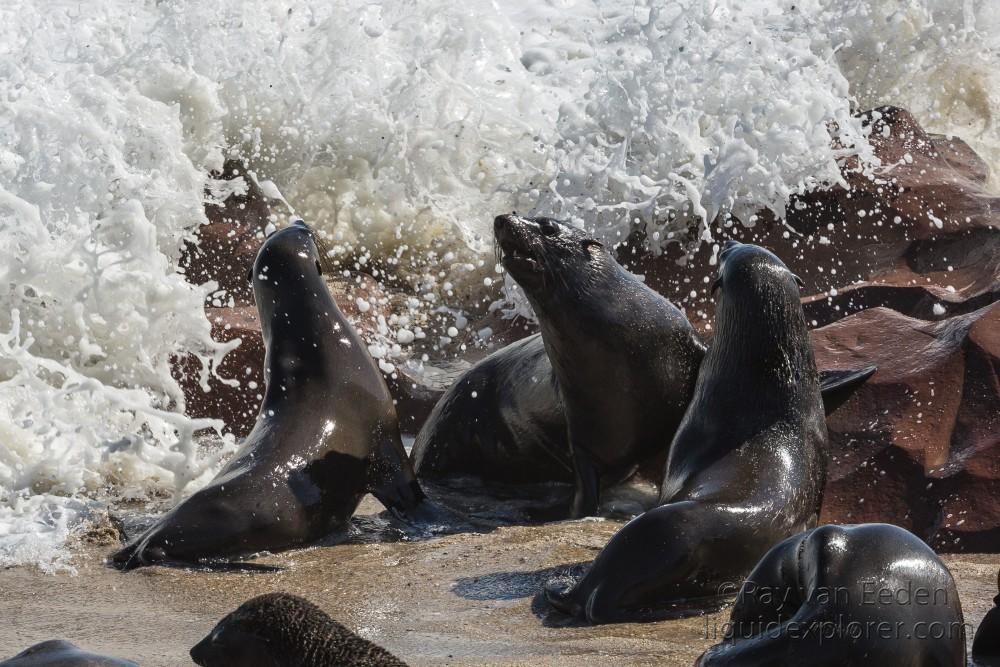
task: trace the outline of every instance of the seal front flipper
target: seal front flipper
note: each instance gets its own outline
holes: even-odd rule
[[[850,398],[858,388],[868,380],[877,370],[876,366],[872,365],[858,369],[839,370],[829,369],[820,371],[820,384],[825,412],[828,415],[832,413]]]
[[[574,449],[573,461],[575,480],[575,489],[571,511],[571,518],[576,519],[597,514],[599,507],[600,481],[600,475],[597,467],[585,451]]]

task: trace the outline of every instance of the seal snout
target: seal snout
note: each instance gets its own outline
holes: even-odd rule
[[[501,231],[507,228],[511,225],[516,224],[517,220],[517,216],[513,214],[503,214],[495,217],[494,222],[494,235],[500,235]]]
[[[495,242],[500,251],[502,264],[509,269],[515,264],[524,269],[537,269],[531,242],[529,238],[528,221],[514,214],[498,215],[494,220],[494,232]]]

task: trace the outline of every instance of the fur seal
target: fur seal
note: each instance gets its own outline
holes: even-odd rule
[[[955,582],[947,567],[923,541],[900,527],[884,524],[826,525],[789,538],[769,550],[742,586],[733,609],[724,641],[708,650],[697,660],[696,667],[800,666],[823,667],[879,667],[886,665],[905,667],[965,667],[965,625]]]
[[[986,614],[976,631],[972,646],[972,656],[975,663],[982,667],[1000,667],[1000,593],[993,598],[994,606]],[[998,590],[1000,590],[1000,572],[998,572]]]
[[[68,641],[60,640],[49,640],[32,646],[10,659],[0,662],[0,667],[139,667],[136,663],[129,661],[96,654],[84,651]]]
[[[302,220],[267,237],[254,262],[252,281],[266,349],[265,366],[266,391],[255,426],[232,459],[207,486],[180,503],[138,539],[111,557],[114,565],[122,569],[160,563],[193,564],[204,560],[237,558],[265,551],[273,552],[309,544],[345,528],[364,494],[370,492],[389,509],[406,514],[425,501],[404,449],[391,396],[365,345],[333,300],[321,276],[321,258],[310,229]]]
[[[600,487],[621,481],[634,472],[640,463],[664,449],[663,434],[675,431],[694,385],[704,346],[681,311],[622,267],[600,242],[568,224],[552,219],[501,215],[494,220],[494,235],[504,269],[522,286],[539,319],[546,360],[536,346],[526,358],[518,358],[518,347],[511,356],[530,373],[548,363],[552,370],[551,377],[533,376],[550,386],[539,388],[540,402],[528,392],[524,403],[553,407],[552,394],[556,387],[565,418],[575,490],[571,514],[576,517],[597,513]],[[412,452],[417,470],[433,474],[440,461],[433,427],[421,430]],[[545,446],[547,423],[559,421],[554,408],[543,417],[541,429],[525,429],[508,440],[501,431],[480,450],[493,454],[504,441]],[[452,407],[445,401],[430,419],[437,424]],[[519,409],[521,394],[511,395],[518,399],[499,406],[499,411]],[[491,362],[505,364],[504,356]]]
[[[629,395],[597,410],[577,409],[589,419],[577,418],[577,432],[589,433],[589,421],[595,419],[604,427],[603,436],[579,437],[578,448],[612,449],[620,442],[607,431],[620,428],[626,444],[618,454],[618,470],[662,464],[681,416],[677,404],[686,407],[694,391],[693,374],[704,356],[705,346],[673,305],[626,271],[609,254],[579,230],[552,220],[499,216],[494,226],[497,243],[511,273],[532,297],[543,330],[498,350],[462,374],[437,402],[416,438],[411,456],[420,478],[440,478],[452,475],[475,475],[487,481],[510,483],[574,482],[575,449],[570,445],[570,425],[560,381],[575,383],[573,405],[589,406],[609,398],[605,381],[615,377],[615,387],[634,386]],[[821,372],[821,383],[826,411],[831,413],[876,371],[874,366],[858,369]],[[550,361],[547,348],[557,348],[561,360],[558,370]],[[605,457],[599,455],[594,462],[606,476]],[[527,263],[518,257],[530,255],[545,259]],[[649,336],[649,328],[663,326],[659,336]]]
[[[195,663],[204,667],[407,667],[404,663],[384,649],[356,635],[305,599],[285,593],[272,593],[256,597],[244,603],[220,621],[208,636],[191,649],[190,654]]]
[[[714,339],[701,365],[694,394],[670,447],[658,506],[627,523],[609,542],[582,579],[558,577],[546,583],[545,594],[551,605],[564,612],[597,623],[678,616],[721,606],[726,597],[718,592],[720,583],[741,580],[772,545],[815,524],[825,480],[827,431],[818,373],[799,296],[798,278],[773,254],[758,246],[728,241],[720,255],[721,264],[712,290],[718,294]]]

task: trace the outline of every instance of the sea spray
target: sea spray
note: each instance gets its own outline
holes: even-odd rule
[[[440,355],[457,352],[473,315],[498,296],[489,228],[494,214],[512,210],[565,216],[612,244],[638,231],[654,253],[673,241],[694,244],[718,236],[714,217],[739,225],[763,207],[780,215],[793,193],[839,182],[838,159],[869,152],[854,111],[885,102],[907,106],[932,129],[969,138],[992,161],[997,140],[996,49],[1000,8],[988,0],[869,0],[549,1],[290,2],[165,0],[38,3],[22,0],[0,6],[0,333],[0,563],[67,564],[61,544],[81,516],[122,499],[142,500],[188,492],[211,475],[229,446],[196,447],[190,435],[207,424],[182,418],[183,394],[169,373],[171,357],[190,354],[202,360],[203,376],[229,347],[213,343],[202,305],[213,286],[192,287],[176,269],[182,245],[204,221],[203,203],[226,193],[207,176],[229,157],[242,158],[259,182],[272,181],[294,210],[316,228],[342,270],[360,268],[409,295],[387,304],[375,350],[387,372],[430,339]]]

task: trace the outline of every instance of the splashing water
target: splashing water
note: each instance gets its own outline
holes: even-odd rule
[[[127,1],[34,3],[24,0],[0,6],[0,359],[0,563],[69,567],[63,542],[80,519],[109,502],[190,491],[212,475],[231,443],[205,450],[194,445],[193,433],[216,425],[183,417],[183,396],[169,369],[172,356],[195,355],[206,373],[231,348],[214,343],[201,305],[214,286],[193,287],[176,271],[181,245],[201,225],[208,175],[228,156],[239,157],[321,233],[336,260],[402,285],[413,295],[407,307],[442,319],[442,330],[467,326],[467,313],[496,298],[489,226],[495,213],[512,210],[568,217],[612,244],[640,230],[654,252],[673,242],[696,244],[712,237],[709,223],[720,213],[747,222],[762,208],[781,215],[791,194],[840,182],[838,159],[855,154],[872,159],[855,110],[884,102],[906,106],[932,129],[967,137],[991,161],[997,153],[997,8],[987,0],[749,0],[462,2],[262,2]],[[403,357],[414,334],[404,325],[390,348]]]

